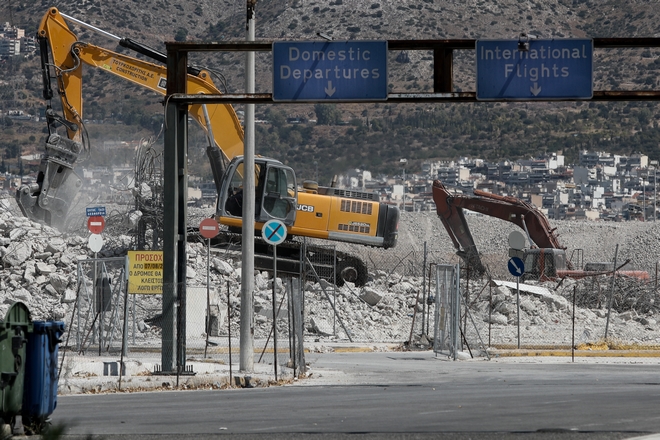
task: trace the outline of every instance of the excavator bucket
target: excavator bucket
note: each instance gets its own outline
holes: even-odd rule
[[[73,164],[82,149],[81,144],[53,133],[48,139],[46,146],[46,154],[41,162],[37,180],[35,183],[21,186],[16,194],[17,202],[24,215],[31,220],[39,222],[61,230],[64,228],[71,205],[83,182],[73,169]]]

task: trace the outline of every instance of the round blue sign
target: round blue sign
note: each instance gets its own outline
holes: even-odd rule
[[[273,245],[277,245],[282,243],[286,239],[287,235],[287,230],[285,224],[281,221],[276,219],[272,219],[265,223],[262,229],[262,236],[267,243]]]
[[[517,257],[513,257],[509,259],[508,264],[508,269],[510,273],[514,276],[519,277],[523,275],[525,271],[524,263],[523,262],[520,258]]]

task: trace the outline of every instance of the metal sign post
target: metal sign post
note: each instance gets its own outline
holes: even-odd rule
[[[99,252],[104,244],[102,236],[100,235],[105,225],[103,217],[88,217],[88,228],[92,233],[88,239],[88,246],[91,251],[94,252],[94,284],[95,288],[94,295],[94,302],[101,302],[96,306],[101,308],[96,310],[97,316],[101,315],[101,320],[98,333],[99,339],[99,356],[101,356],[102,346],[103,328],[104,306],[102,283],[99,286],[98,270],[97,261]],[[101,222],[97,222],[98,218]]]
[[[524,274],[525,269],[523,261],[517,257],[512,257],[508,262],[508,268],[510,273],[516,277],[516,288],[517,310],[517,346],[520,350],[520,308],[519,281],[520,277]]]
[[[262,229],[262,236],[267,243],[273,245],[273,274],[272,297],[273,329],[274,359],[275,380],[278,381],[277,364],[277,329],[276,325],[277,317],[276,292],[277,282],[277,245],[282,243],[286,239],[287,231],[285,224],[279,220],[270,220],[265,223]]]
[[[508,269],[512,275],[516,276],[517,306],[517,331],[518,349],[520,349],[520,307],[519,284],[519,280],[525,270],[523,261],[524,255],[524,249],[526,238],[520,231],[512,231],[509,236],[508,239],[510,247],[509,254],[511,258],[508,263]]]
[[[209,344],[210,322],[210,248],[210,240],[219,234],[219,226],[217,221],[211,218],[207,218],[200,221],[199,231],[202,236],[207,239],[207,265],[206,269],[207,275],[207,302],[206,339],[204,354],[205,359],[207,356],[207,351]]]
[[[520,277],[516,277],[516,290],[517,312],[517,348],[520,349],[520,298],[519,281]]]

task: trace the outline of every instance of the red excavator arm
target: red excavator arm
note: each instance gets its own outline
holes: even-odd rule
[[[508,221],[517,225],[525,231],[529,239],[539,248],[546,248],[565,249],[559,242],[545,216],[531,204],[516,198],[496,195],[475,189],[473,195],[463,194],[451,194],[439,180],[434,180],[432,188],[434,201],[438,215],[452,240],[459,256],[474,269],[482,273],[486,270],[481,261],[473,238],[463,212],[463,208],[486,215]]]

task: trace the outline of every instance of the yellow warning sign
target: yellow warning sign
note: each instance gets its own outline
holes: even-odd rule
[[[128,273],[128,294],[162,294],[163,276],[163,251],[128,251],[128,258],[129,262]]]

